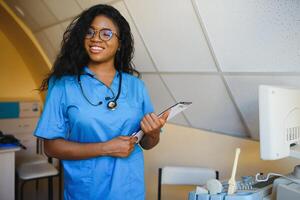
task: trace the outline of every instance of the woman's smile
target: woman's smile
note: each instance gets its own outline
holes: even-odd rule
[[[98,45],[89,45],[89,51],[94,54],[97,54],[102,52],[106,49],[105,48]]]

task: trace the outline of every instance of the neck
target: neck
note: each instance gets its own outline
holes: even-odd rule
[[[95,63],[91,61],[90,61],[88,65],[89,69],[94,72],[97,76],[106,75],[114,75],[116,71],[115,66],[114,68],[114,64],[113,62],[107,63]]]

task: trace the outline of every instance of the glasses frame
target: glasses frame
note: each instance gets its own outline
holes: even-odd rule
[[[99,30],[95,30],[95,29],[91,27],[87,30],[93,30],[93,35],[91,37],[87,37],[87,33],[85,34],[85,38],[88,39],[93,39],[98,33],[98,38],[103,41],[108,41],[112,39],[114,34],[118,39],[120,39],[117,33],[108,28],[104,28]],[[108,40],[103,40],[105,39],[101,38],[101,36],[100,32],[103,31],[105,31],[103,30],[109,31],[113,34],[112,35]]]

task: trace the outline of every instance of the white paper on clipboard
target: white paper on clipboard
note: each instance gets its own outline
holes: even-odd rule
[[[169,117],[168,115],[167,121],[171,119],[175,116],[189,107],[192,103],[193,102],[179,102],[175,104],[166,109],[159,114],[158,117],[161,117],[163,114],[165,112],[169,110],[170,110]],[[138,138],[136,142],[137,143],[139,143],[144,134],[142,130],[141,130],[137,132],[136,132],[131,135],[132,137],[136,137]]]

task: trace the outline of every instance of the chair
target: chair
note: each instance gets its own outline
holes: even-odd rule
[[[38,180],[47,178],[48,180],[48,200],[52,200],[53,198],[53,177],[59,176],[59,199],[61,199],[61,181],[62,179],[60,170],[59,171],[52,163],[52,158],[47,158],[46,155],[42,154],[42,150],[39,150],[41,154],[32,155],[29,157],[27,157],[17,166],[16,171],[16,200],[18,200],[19,187],[19,183],[21,180],[21,200],[23,200],[24,192],[24,185],[29,181],[35,180],[36,181],[36,190],[38,186]],[[42,147],[42,144],[39,144],[38,147]],[[60,166],[59,164],[59,170]]]
[[[207,180],[212,179],[219,179],[219,172],[215,170],[206,168],[195,167],[173,166],[166,166],[158,169],[158,200],[161,200],[162,185],[166,184],[167,185],[202,185],[206,184]]]
[[[26,111],[29,116],[18,118],[0,119],[0,124],[1,130],[5,133],[14,135],[18,139],[20,140],[23,145],[27,147],[27,149],[16,152],[16,158],[15,163],[16,167],[15,186],[16,186],[15,195],[16,199],[18,200],[19,181],[22,181],[21,186],[21,199],[23,199],[23,192],[24,186],[26,182],[32,180],[36,180],[36,189],[38,189],[38,180],[44,178],[48,178],[48,190],[49,188],[48,196],[51,200],[53,195],[52,184],[52,178],[55,176],[59,176],[59,198],[61,198],[61,174],[52,164],[52,159],[46,156],[43,151],[43,141],[34,137],[32,133],[37,125],[39,118],[37,114],[39,110],[37,110],[36,104],[32,106],[33,107],[25,105]]]

